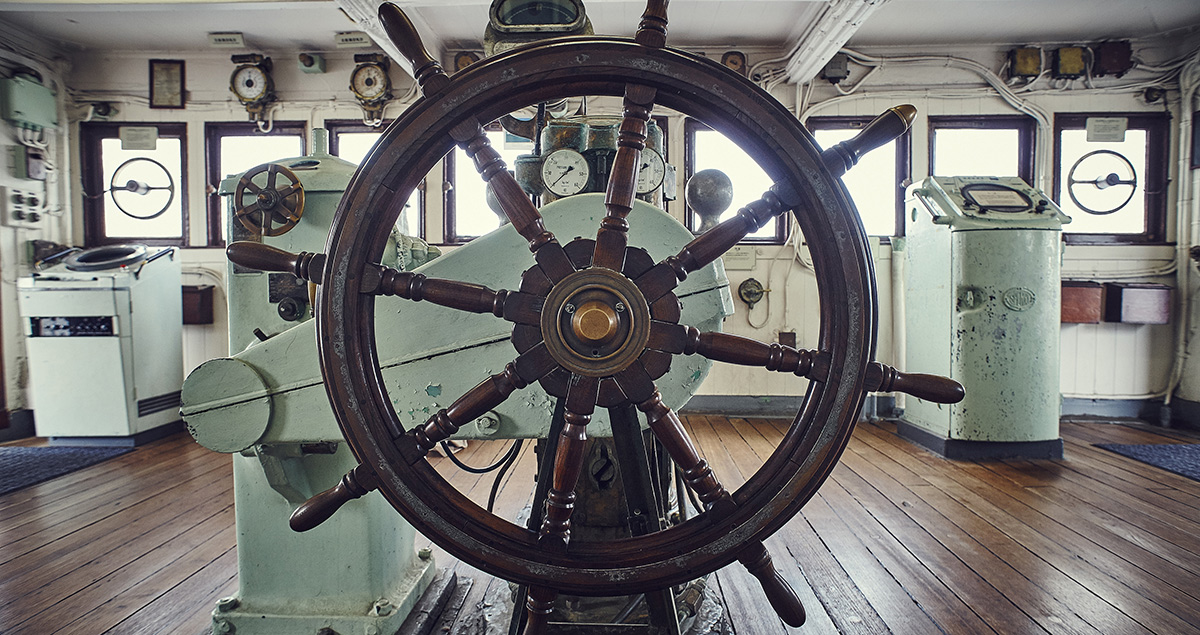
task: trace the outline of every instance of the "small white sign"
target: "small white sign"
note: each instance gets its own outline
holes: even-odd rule
[[[728,250],[722,257],[725,269],[730,270],[754,270],[756,263],[756,252],[755,247],[751,246],[738,245]]]
[[[1127,118],[1121,117],[1091,117],[1086,120],[1086,134],[1088,142],[1124,142],[1125,134],[1127,127]]]
[[[157,143],[157,128],[152,126],[121,126],[118,130],[122,150],[147,150],[152,151],[156,149]]]

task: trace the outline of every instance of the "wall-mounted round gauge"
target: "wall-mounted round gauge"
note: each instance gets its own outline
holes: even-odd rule
[[[563,148],[555,151],[546,156],[543,162],[541,172],[542,179],[547,189],[552,193],[561,197],[570,196],[582,192],[588,183],[590,172],[589,166],[585,157],[577,151]]]
[[[350,89],[359,100],[366,102],[371,102],[387,98],[391,89],[391,81],[386,68],[378,62],[367,62],[357,65],[351,76]]]
[[[665,164],[660,154],[651,148],[645,148],[641,153],[636,192],[640,194],[647,194],[658,188],[663,182],[666,170]]]
[[[273,89],[273,82],[266,68],[260,64],[242,64],[235,68],[230,80],[231,90],[243,104],[255,103],[267,100]]]
[[[732,70],[743,75],[746,75],[746,59],[744,54],[739,51],[728,51],[722,55],[721,63]]]

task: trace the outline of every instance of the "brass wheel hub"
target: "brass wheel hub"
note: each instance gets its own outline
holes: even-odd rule
[[[551,355],[563,368],[581,375],[596,377],[610,376],[625,369],[641,355],[649,338],[650,315],[648,306],[639,289],[624,275],[602,267],[593,267],[570,274],[549,292],[541,318],[541,328],[544,340]]]

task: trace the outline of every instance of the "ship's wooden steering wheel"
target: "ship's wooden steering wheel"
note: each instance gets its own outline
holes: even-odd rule
[[[389,127],[355,176],[338,209],[325,254],[286,254],[262,245],[232,245],[229,257],[251,267],[285,269],[322,284],[316,314],[322,372],[337,420],[360,464],[332,489],[313,498],[294,513],[291,526],[302,531],[328,518],[341,503],[377,488],[416,529],[460,559],[496,576],[530,585],[528,633],[540,632],[557,591],[580,595],[619,595],[656,590],[701,576],[739,559],[761,581],[772,604],[789,625],[804,622],[802,605],[773,567],[762,541],[796,514],[829,474],[846,444],[868,390],[903,390],[942,402],[961,399],[962,387],[947,379],[901,373],[873,361],[876,327],[876,295],[872,261],[862,225],[838,178],[863,152],[903,133],[915,112],[909,106],[892,109],[853,140],[821,153],[804,127],[769,94],[714,61],[665,47],[666,1],[651,0],[634,39],[574,37],[546,41],[496,56],[448,77],[422,47],[411,22],[391,3],[381,6],[380,19],[401,52],[409,58],[425,95]],[[693,116],[725,133],[758,159],[775,183],[769,192],[657,265],[627,245],[637,170],[651,109],[657,103]],[[624,118],[604,205],[607,210],[595,239],[559,245],[485,136],[480,125],[533,103],[584,95],[623,96]],[[390,269],[377,264],[392,226],[410,192],[457,142],[494,189],[513,228],[528,241],[536,265],[522,276],[519,291],[502,291]],[[820,299],[821,330],[817,350],[801,350],[683,326],[673,290],[688,274],[716,260],[747,234],[792,209],[811,250]],[[519,354],[514,361],[415,429],[402,429],[383,382],[375,346],[375,306],[379,295],[391,295],[499,317],[515,323],[512,340]],[[803,406],[775,452],[737,492],[727,491],[697,451],[676,414],[662,402],[654,382],[679,353],[795,374],[810,379]],[[564,400],[566,412],[543,524],[537,532],[489,514],[445,481],[425,458],[426,451],[521,388],[537,382]],[[684,523],[642,536],[602,543],[570,539],[570,519],[589,421],[596,407],[637,406],[707,509]]]

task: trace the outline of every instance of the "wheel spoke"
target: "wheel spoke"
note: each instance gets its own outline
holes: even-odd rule
[[[264,189],[248,179],[243,178],[242,183],[252,194],[257,195]]]
[[[441,306],[474,313],[489,313],[515,323],[538,326],[545,298],[525,293],[506,290],[496,291],[481,285],[438,278],[430,278],[422,274],[402,271],[380,265],[373,265],[364,276],[361,288],[362,293],[401,297],[415,301],[427,301]]]
[[[254,212],[259,210],[259,203],[256,201],[236,211],[236,215],[240,217],[248,215]]]
[[[734,506],[732,498],[713,473],[707,462],[701,457],[675,412],[662,402],[661,394],[656,390],[650,398],[638,404],[637,408],[646,414],[649,427],[662,444],[675,463],[682,471],[686,482],[700,498],[706,505]]]
[[[484,181],[492,187],[503,212],[517,232],[529,242],[531,251],[538,252],[543,246],[556,241],[552,233],[546,230],[541,215],[509,171],[506,164],[496,149],[492,145],[479,123],[471,121],[471,126],[456,128],[452,135],[474,164]]]
[[[539,533],[539,545],[564,550],[570,541],[570,521],[576,497],[575,490],[582,470],[587,438],[586,428],[592,417],[597,397],[599,380],[594,377],[572,375],[566,399],[565,424],[559,439],[555,459],[552,483],[547,495],[546,512]]]
[[[790,187],[785,184],[776,184],[759,199],[738,210],[735,215],[693,240],[676,255],[668,257],[637,279],[636,283],[646,297],[648,302],[653,302],[674,289],[691,273],[713,262],[751,233],[762,227],[771,219],[794,206],[788,202],[795,198]]]
[[[277,165],[272,163],[273,164],[268,164],[267,176],[267,189],[276,190],[276,182],[279,171]]]
[[[641,153],[645,148],[650,114],[657,92],[653,87],[636,84],[626,84],[623,105],[624,117],[619,129],[618,148],[610,174],[605,197],[606,215],[597,234],[594,265],[620,271],[623,263],[629,225],[626,218],[632,207],[636,191],[637,179]]]
[[[552,370],[556,366],[549,355],[541,351],[542,347],[535,347],[508,364],[503,371],[489,377],[460,397],[448,407],[439,411],[424,424],[413,429],[404,437],[409,443],[397,443],[411,464],[420,459],[439,442],[448,438],[457,432],[461,426],[473,421],[480,416],[504,402],[515,390],[523,388]]]
[[[796,349],[776,343],[766,344],[756,340],[730,334],[713,332],[701,333],[693,327],[681,327],[687,330],[686,341],[681,352],[688,355],[698,354],[711,360],[740,365],[760,367],[773,371],[790,372],[802,377],[823,381],[828,371],[828,355],[817,351]]]

